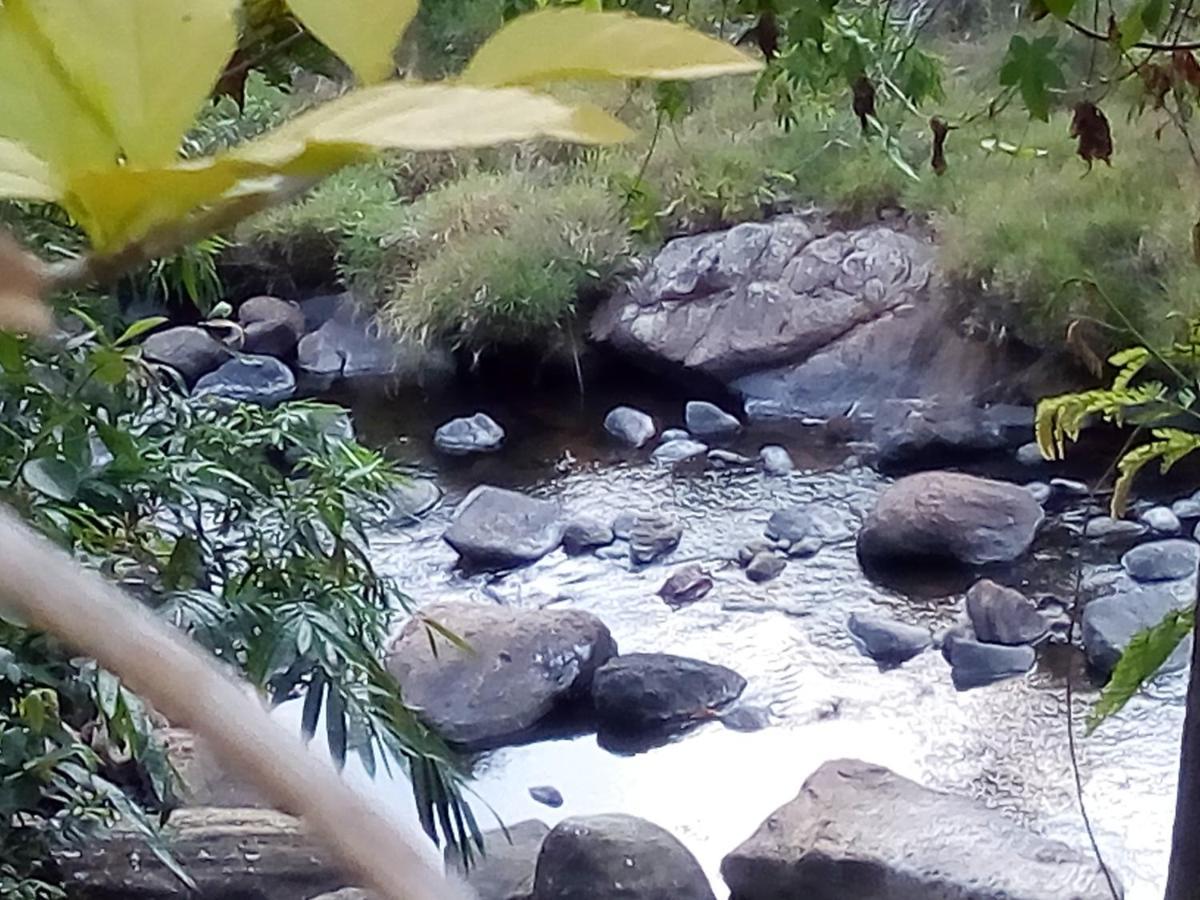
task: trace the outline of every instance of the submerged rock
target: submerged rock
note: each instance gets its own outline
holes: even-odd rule
[[[719,718],[723,725],[731,730],[745,733],[760,731],[770,726],[772,720],[770,711],[762,707],[740,704],[720,714]]]
[[[814,528],[814,524],[812,516],[806,508],[797,506],[774,512],[769,519],[765,529],[766,536],[771,539],[783,541],[789,544],[800,541],[811,535]]]
[[[682,539],[683,527],[675,518],[665,513],[652,513],[636,516],[628,532],[630,544],[630,558],[633,563],[643,565],[654,562],[675,550]]]
[[[963,690],[979,687],[1024,674],[1033,668],[1036,661],[1036,653],[1032,647],[1027,645],[1013,646],[981,642],[969,632],[952,632],[943,639],[943,654],[951,666],[952,679],[956,688]]]
[[[911,475],[896,482],[883,492],[859,534],[858,547],[863,558],[876,561],[939,558],[970,565],[1016,560],[1029,549],[1045,516],[1041,507],[1024,487],[953,472],[938,471]]]
[[[1113,900],[1103,875],[1091,854],[1040,836],[1017,825],[1005,815],[974,800],[930,790],[884,768],[855,760],[827,762],[806,780],[798,796],[771,815],[751,838],[726,857],[720,869],[736,900],[952,900]]]
[[[274,357],[244,355],[230,360],[197,381],[193,390],[193,397],[214,396],[233,401],[259,404],[263,406],[274,406],[293,396],[296,389],[295,377],[286,365]]]
[[[728,668],[694,659],[666,654],[637,653],[613,657],[596,671],[592,686],[592,695],[600,727],[621,733],[651,731],[689,723],[706,717],[736,700],[745,688],[746,682],[739,674]]]
[[[1200,564],[1200,545],[1190,540],[1172,539],[1143,544],[1129,551],[1122,558],[1122,565],[1131,576],[1140,581],[1164,581],[1184,578],[1195,575]]]
[[[539,820],[526,820],[501,829],[483,832],[483,853],[477,855],[469,871],[464,871],[461,857],[448,846],[445,851],[445,864],[448,871],[454,871],[464,878],[478,900],[529,900],[532,890],[537,859],[550,828]]]
[[[674,465],[704,456],[708,451],[707,445],[690,439],[684,440],[673,440],[659,445],[652,454],[652,460],[659,465]]]
[[[785,475],[795,470],[796,466],[790,454],[784,447],[776,445],[769,445],[762,448],[760,452],[760,458],[764,471],[771,475]]]
[[[1085,605],[1080,619],[1082,640],[1089,664],[1098,672],[1106,675],[1114,669],[1122,653],[1136,633],[1162,622],[1169,612],[1187,610],[1195,601],[1197,580],[1195,575],[1178,580],[1141,583],[1134,580],[1124,571],[1119,569],[1114,572],[1101,572],[1089,579],[1085,587],[1092,596]],[[1179,668],[1186,664],[1190,650],[1190,642],[1186,640],[1169,661],[1168,668]]]
[[[932,636],[927,628],[904,623],[877,612],[851,612],[847,626],[855,643],[864,654],[885,665],[898,665],[916,656],[932,645]]]
[[[630,407],[622,406],[610,411],[604,421],[604,427],[607,433],[625,445],[639,449],[653,439],[657,431],[653,418],[641,411]]]
[[[426,607],[407,623],[390,645],[387,664],[402,689],[405,702],[417,710],[422,720],[449,742],[471,748],[499,746],[526,733],[555,709],[587,698],[595,671],[616,653],[616,645],[607,627],[598,618],[580,610],[519,609],[464,602],[439,602]],[[434,621],[467,644],[468,651],[429,631],[426,620]]]
[[[691,440],[692,436],[686,429],[673,428],[664,430],[660,437],[660,443],[668,443],[672,441]]]
[[[142,344],[142,355],[151,362],[168,366],[177,371],[188,385],[192,386],[203,376],[213,371],[233,357],[232,351],[202,328],[194,326],[178,326],[151,334]]]
[[[742,426],[738,419],[714,404],[704,401],[689,401],[685,408],[685,421],[688,431],[699,438],[728,438],[740,432]]]
[[[716,900],[702,868],[688,849],[666,830],[648,821],[628,815],[613,814],[569,818],[558,824],[545,839],[538,857],[531,900]]]
[[[473,416],[454,419],[444,424],[437,429],[434,436],[434,443],[438,450],[449,455],[462,456],[478,453],[491,453],[500,449],[503,445],[506,435],[504,429],[489,416],[482,412],[477,412]]]
[[[671,607],[680,607],[700,600],[712,590],[714,583],[711,577],[700,564],[690,564],[675,571],[658,591],[658,595]]]
[[[562,510],[557,502],[534,498],[517,492],[486,485],[474,489],[461,503],[444,538],[468,563],[479,566],[505,568],[534,562],[556,549],[562,541],[564,528],[561,520]]]
[[[616,539],[613,529],[603,521],[592,516],[578,516],[569,521],[563,530],[562,546],[569,555],[579,555],[601,547],[611,545]]]
[[[1046,464],[1047,460],[1044,457],[1039,446],[1036,442],[1029,442],[1019,447],[1015,454],[1017,460],[1020,464],[1028,466],[1040,466]]]
[[[785,560],[773,552],[760,552],[753,557],[746,566],[746,577],[753,582],[760,583],[772,580],[780,575],[785,569],[787,564]]]
[[[956,461],[990,456],[1032,437],[1034,414],[1030,407],[1007,405],[980,407],[960,400],[922,401],[889,401],[880,404],[871,427],[871,437],[876,446],[876,464],[882,471],[893,472],[930,468],[940,461]]]
[[[1019,591],[996,583],[987,578],[972,585],[966,596],[966,609],[976,635],[981,642],[1010,645],[1029,644],[1036,642],[1046,634],[1049,624],[1032,602]]]
[[[754,461],[748,457],[728,450],[720,449],[713,449],[708,452],[707,457],[709,464],[716,468],[726,468],[749,467],[753,465]]]
[[[1052,492],[1050,486],[1043,482],[1031,482],[1024,485],[1025,489],[1031,494],[1038,503],[1044,505],[1050,500]]]

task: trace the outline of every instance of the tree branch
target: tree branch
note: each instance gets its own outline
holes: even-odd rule
[[[1133,44],[1132,48],[1149,50],[1161,52],[1172,52],[1178,50],[1188,51],[1200,49],[1200,41],[1192,41],[1168,43],[1149,41],[1138,41]],[[1109,35],[1069,19],[1065,19],[1063,23],[1078,33],[1091,39],[1108,43],[1110,39]]]

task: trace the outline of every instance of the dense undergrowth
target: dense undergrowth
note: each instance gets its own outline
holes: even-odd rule
[[[937,236],[945,274],[960,289],[989,301],[989,314],[1011,332],[1037,345],[1058,343],[1070,322],[1083,316],[1150,338],[1165,338],[1173,325],[1167,313],[1193,314],[1199,281],[1191,247],[1196,170],[1180,137],[1155,113],[1134,114],[1134,98],[1112,100],[1114,165],[1086,167],[1069,134],[1071,97],[1063,96],[1047,124],[1013,107],[980,116],[997,94],[996,75],[1005,47],[987,39],[968,45],[944,42],[947,98],[916,115],[901,108],[882,109],[898,155],[914,172],[906,173],[875,139],[864,138],[845,98],[802,104],[793,128],[779,128],[770,109],[753,103],[753,79],[732,79],[692,87],[675,99],[669,116],[648,88],[577,87],[633,125],[638,137],[624,147],[598,149],[525,146],[473,154],[397,158],[344,173],[321,186],[305,201],[249,223],[238,237],[270,259],[312,262],[314,248],[366,302],[380,305],[400,332],[474,348],[532,340],[544,343],[626,271],[633,256],[649,253],[672,236],[759,219],[779,210],[818,204],[851,224],[874,221],[882,210],[901,207],[924,218]],[[939,178],[930,169],[926,113],[957,120],[978,117],[949,135],[947,173]],[[1104,285],[1103,295],[1077,286],[1081,279]]]

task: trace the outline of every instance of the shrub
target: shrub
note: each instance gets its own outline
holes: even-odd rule
[[[628,227],[614,198],[596,185],[573,179],[560,180],[543,169],[502,173],[475,172],[408,205],[381,208],[361,221],[344,246],[346,280],[381,305],[386,319],[401,333],[421,339],[442,338],[469,348],[547,339],[576,313],[578,299],[600,289],[620,270],[629,252]]]

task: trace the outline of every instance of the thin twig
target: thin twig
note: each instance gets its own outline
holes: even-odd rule
[[[1140,40],[1130,45],[1131,48],[1171,52],[1178,50],[1195,50],[1200,49],[1200,41],[1174,42],[1169,43]],[[1064,24],[1083,36],[1107,43],[1111,41],[1109,35],[1069,19],[1065,19]]]

